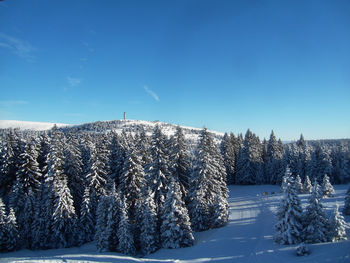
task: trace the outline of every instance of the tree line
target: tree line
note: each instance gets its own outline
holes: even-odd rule
[[[47,133],[22,133],[11,130],[2,133],[1,141],[0,208],[0,251],[10,251],[21,248],[36,249],[45,249],[78,246],[95,239],[99,251],[115,251],[132,255],[143,255],[151,253],[160,248],[176,248],[190,246],[194,243],[193,231],[201,231],[225,225],[228,219],[228,190],[226,184],[226,172],[220,150],[207,130],[203,130],[195,153],[189,153],[181,127],[169,139],[164,135],[160,127],[156,126],[151,136],[147,136],[144,131],[134,135],[123,133],[64,133],[55,127]]]

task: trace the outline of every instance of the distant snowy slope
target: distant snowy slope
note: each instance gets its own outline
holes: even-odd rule
[[[13,128],[18,128],[22,130],[33,130],[37,131],[44,130],[48,130],[52,128],[56,123],[57,127],[61,127],[68,126],[68,124],[57,123],[41,122],[17,121],[19,120],[0,120],[0,129]]]
[[[76,132],[80,131],[97,132],[104,132],[113,131],[119,133],[123,131],[133,134],[140,132],[143,128],[147,135],[152,135],[155,126],[158,125],[161,129],[164,134],[169,137],[175,134],[178,125],[157,121],[130,120],[112,120],[110,121],[99,121],[91,123],[87,123],[79,125],[74,125],[63,128],[63,130]],[[181,126],[186,139],[190,142],[197,142],[202,130],[201,128],[197,128]],[[215,142],[220,142],[224,134],[219,132],[212,131],[208,131],[213,135]]]

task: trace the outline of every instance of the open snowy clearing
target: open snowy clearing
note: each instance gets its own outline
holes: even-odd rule
[[[230,186],[230,195],[229,199],[230,207],[230,214],[228,226],[195,234],[196,243],[193,247],[178,249],[162,249],[144,258],[135,258],[116,253],[98,253],[94,243],[90,243],[78,248],[33,251],[25,250],[0,254],[0,262],[127,262],[176,262],[187,263],[210,262],[282,262],[333,262],[350,262],[350,240],[334,243],[326,243],[310,245],[311,255],[303,257],[296,257],[295,252],[296,246],[289,246],[274,244],[273,239],[275,218],[274,214],[280,200],[279,187],[267,185],[259,186]],[[324,199],[323,204],[329,214],[337,202],[341,211],[344,204],[344,195],[349,185],[335,186],[336,194],[333,198]],[[305,206],[308,195],[300,195]],[[350,223],[350,217],[345,217],[346,221]],[[350,233],[348,229],[348,239],[350,239]],[[269,194],[264,196],[264,191]]]

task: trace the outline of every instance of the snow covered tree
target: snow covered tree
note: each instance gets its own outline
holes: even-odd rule
[[[169,153],[167,147],[167,140],[165,136],[162,132],[160,127],[157,125],[154,129],[152,136],[151,143],[151,147],[150,151],[152,162],[147,165],[148,182],[151,190],[154,192],[156,207],[157,205],[157,214],[158,214],[164,203],[168,188],[170,176],[171,172],[169,166],[170,163],[169,158]]]
[[[217,195],[213,206],[214,214],[213,219],[214,219],[213,223],[213,227],[216,228],[222,227],[226,225],[228,221],[228,210],[229,206],[227,200],[228,199],[221,195]]]
[[[301,179],[299,175],[297,175],[295,179],[295,187],[297,191],[298,194],[300,194],[304,192],[303,183],[302,185]]]
[[[189,193],[189,213],[191,218],[192,228],[196,231],[202,231],[213,227],[213,223],[216,219],[214,216],[214,205],[218,196],[222,196],[223,200],[227,198],[226,174],[222,159],[222,158],[217,147],[214,142],[212,137],[205,128],[202,132],[197,155],[197,159],[194,168],[191,180],[191,187]]]
[[[90,190],[87,186],[84,192],[79,221],[79,229],[80,227],[78,240],[79,244],[84,244],[84,243],[92,241],[94,237],[95,231],[95,221],[93,217],[94,216],[91,212],[91,208],[92,204],[90,201]]]
[[[118,244],[118,251],[124,254],[131,255],[135,255],[136,251],[134,243],[134,237],[131,228],[127,212],[127,207],[123,197],[120,207],[121,209],[120,213],[120,217],[117,234],[119,243]]]
[[[289,177],[286,183],[284,191],[284,196],[281,202],[277,213],[278,221],[275,226],[276,234],[274,238],[277,243],[282,244],[298,244],[302,239],[302,231],[303,227],[302,222],[303,211],[302,209],[301,202],[297,194],[297,190],[293,179]]]
[[[350,215],[350,186],[346,193],[343,212],[345,215]]]
[[[236,159],[234,146],[233,143],[231,136],[226,133],[225,134],[221,143],[221,152],[223,156],[223,159],[226,170],[227,178],[227,183],[229,184],[233,184],[235,180],[235,168],[236,162],[235,164]]]
[[[320,184],[321,180],[322,182],[322,177],[326,174],[330,175],[331,173],[332,175],[332,165],[330,156],[328,151],[323,147],[319,144],[318,143],[315,149],[312,153],[310,163],[309,161],[309,166],[308,170],[309,170],[308,174],[311,178],[315,179],[316,178]]]
[[[64,169],[67,179],[68,186],[71,192],[72,197],[75,210],[78,214],[80,213],[81,205],[84,192],[83,166],[81,148],[80,150],[78,139],[71,131],[68,135],[67,142],[65,145],[65,149],[64,153],[65,157]]]
[[[77,235],[76,228],[77,219],[74,208],[73,203],[73,199],[69,190],[67,182],[65,178],[56,182],[54,186],[55,192],[55,197],[53,211],[54,211],[53,216],[51,228],[52,228],[52,234],[51,239],[52,243],[52,247],[60,248],[64,248],[69,247],[77,243],[76,239]]]
[[[237,184],[241,184],[245,185],[250,184],[260,183],[263,174],[262,163],[262,151],[260,142],[259,138],[248,129],[245,136],[243,148],[239,152],[237,163],[236,182]]]
[[[31,225],[27,225],[32,222],[34,211],[34,205],[33,207],[34,199],[34,195],[37,193],[40,186],[40,181],[42,176],[37,161],[36,161],[38,153],[36,152],[35,143],[33,140],[29,140],[24,147],[24,152],[20,154],[19,158],[20,162],[19,168],[16,174],[16,180],[13,185],[11,191],[9,195],[9,202],[10,206],[14,209],[16,215],[17,225],[19,230],[20,236],[18,243],[19,246],[28,248],[31,242],[29,242],[30,238],[30,231]]]
[[[287,166],[287,167],[284,174],[283,179],[282,177],[282,182],[280,192],[283,193],[284,193],[288,186],[288,184],[294,183],[294,182],[289,166]]]
[[[330,227],[331,225],[330,238],[332,242],[333,242],[341,240],[347,240],[346,231],[347,226],[343,216],[339,213],[338,208],[338,203],[335,208],[331,218],[330,219]]]
[[[154,202],[154,194],[148,189],[145,196],[142,200],[140,212],[139,216],[140,228],[140,234],[139,238],[140,246],[140,250],[143,255],[147,255],[156,251],[159,247],[159,234],[157,228],[157,219],[156,206]]]
[[[309,203],[306,209],[304,216],[304,240],[309,243],[313,243],[328,242],[328,235],[330,226],[329,225],[328,219],[324,211],[323,205],[321,203],[321,196],[320,187],[315,179],[313,187],[312,192],[309,198]]]
[[[349,149],[347,149],[344,143],[341,143],[339,147],[332,151],[331,158],[332,158],[333,174],[332,176],[335,184],[342,184],[346,183],[350,181],[350,156]]]
[[[329,197],[333,196],[334,192],[335,193],[334,189],[329,180],[329,177],[326,175],[324,175],[321,187],[322,196],[325,197]]]
[[[264,183],[278,184],[280,181],[279,175],[279,171],[282,169],[283,163],[282,161],[283,157],[283,145],[281,149],[281,147],[276,138],[273,131],[272,130],[267,146],[266,158],[265,167],[265,179]]]
[[[136,209],[138,205],[140,199],[141,191],[145,184],[145,177],[146,177],[142,163],[141,157],[138,155],[136,150],[134,146],[131,146],[125,156],[124,162],[120,177],[120,183],[118,187],[119,193],[124,194],[125,200],[127,207],[129,219],[133,222],[135,219]]]
[[[10,207],[8,216],[7,217],[6,230],[7,228],[6,235],[6,250],[9,251],[13,251],[17,249],[18,247],[18,231],[15,213],[13,209]]]
[[[7,218],[6,213],[5,206],[1,198],[0,199],[0,252],[5,251],[6,251],[7,235]]]
[[[178,248],[192,246],[194,242],[194,238],[193,236],[187,209],[182,199],[179,184],[172,178],[170,184],[164,206],[161,212],[162,224],[160,229],[161,231],[161,244],[163,248]]]
[[[306,175],[304,182],[303,188],[303,192],[308,194],[312,192],[312,185],[310,180],[308,175],[307,177]]]
[[[6,197],[10,193],[12,186],[16,180],[16,175],[20,165],[20,161],[19,157],[22,151],[23,142],[16,132],[11,129],[6,135],[3,144],[1,151],[1,156],[0,179],[0,196]]]
[[[119,194],[113,189],[110,194],[106,196],[101,196],[99,203],[97,213],[98,219],[97,217],[96,233],[95,238],[97,242],[97,246],[100,251],[117,251],[118,245],[118,238],[117,234],[119,222],[120,205],[120,201]]]
[[[175,134],[172,137],[170,141],[170,159],[169,157],[170,165],[170,171],[173,177],[179,182],[183,197],[186,197],[189,188],[190,178],[190,172],[191,168],[190,157],[188,152],[184,134],[182,128],[179,126],[177,126]]]

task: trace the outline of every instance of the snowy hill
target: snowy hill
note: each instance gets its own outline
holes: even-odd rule
[[[0,129],[15,128],[17,128],[23,130],[32,130],[36,131],[47,130],[51,129],[56,123],[57,127],[61,127],[68,126],[68,124],[57,123],[41,122],[17,121],[19,120],[0,120]]]
[[[260,262],[277,263],[282,261],[286,263],[293,262],[315,262],[319,263],[328,262],[338,263],[343,262],[350,262],[350,234],[348,230],[348,240],[332,243],[309,244],[311,255],[298,258],[295,254],[296,245],[278,245],[273,242],[275,214],[280,198],[279,187],[268,185],[260,185],[256,186],[230,186],[229,208],[229,221],[226,227],[195,233],[196,244],[192,247],[177,249],[162,249],[143,258],[132,257],[117,253],[107,252],[98,253],[94,242],[76,248],[42,250],[36,251],[22,250],[15,252],[0,254],[0,262],[85,262],[89,263],[98,262],[172,262],[184,263],[211,262],[229,263],[234,262]],[[325,199],[323,203],[328,214],[334,208],[335,204],[339,204],[341,210],[344,204],[344,195],[349,185],[335,185],[336,193],[334,197]],[[306,206],[308,194],[299,195]],[[349,215],[345,220],[349,223]],[[268,195],[262,195],[268,191]],[[278,194],[271,194],[273,192]]]
[[[68,131],[77,132],[105,132],[114,131],[120,133],[124,130],[125,132],[133,134],[138,133],[143,128],[148,136],[152,135],[155,126],[158,125],[161,129],[164,134],[169,137],[175,134],[177,126],[178,125],[157,121],[127,120],[114,120],[110,121],[101,121],[63,127],[62,130],[68,132]],[[202,130],[201,128],[195,128],[191,127],[181,126],[184,134],[187,141],[196,143]],[[209,131],[217,142],[221,141],[224,134],[219,132],[213,131]]]

